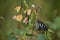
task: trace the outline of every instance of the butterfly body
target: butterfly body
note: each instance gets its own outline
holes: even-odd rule
[[[37,28],[35,29],[39,31],[42,30],[47,31],[48,29],[48,27],[42,22],[38,20],[37,20],[35,28]]]

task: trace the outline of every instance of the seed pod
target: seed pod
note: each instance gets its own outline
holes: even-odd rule
[[[25,17],[23,21],[23,23],[28,24],[29,22],[29,18],[27,17]]]
[[[18,12],[17,13],[20,11],[21,7],[22,6],[18,6],[14,9]]]
[[[30,15],[32,10],[30,9],[27,10],[27,15]]]
[[[35,6],[36,5],[32,4],[32,7],[35,8]]]
[[[18,15],[16,16],[15,16],[12,18],[18,21],[22,21],[23,17],[22,15]]]

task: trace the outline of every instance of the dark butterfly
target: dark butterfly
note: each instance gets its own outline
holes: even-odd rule
[[[47,31],[48,29],[48,28],[43,22],[38,19],[34,28],[39,31],[42,30]]]

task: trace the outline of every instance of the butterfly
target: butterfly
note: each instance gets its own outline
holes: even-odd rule
[[[35,29],[39,31],[42,30],[47,31],[48,29],[48,28],[43,22],[38,19],[35,26]]]
[[[22,21],[23,17],[22,15],[15,15],[14,17],[13,15],[13,19],[18,21]]]
[[[18,12],[17,13],[20,11],[21,7],[22,6],[18,6],[14,9]]]

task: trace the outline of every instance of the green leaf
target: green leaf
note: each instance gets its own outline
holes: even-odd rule
[[[33,36],[33,34],[30,34],[26,33],[26,36]]]
[[[36,37],[38,37],[38,40],[46,40],[45,35],[44,34],[40,34]]]
[[[50,29],[48,29],[48,31],[53,33],[54,31]]]
[[[58,38],[60,38],[60,29],[57,33]]]

